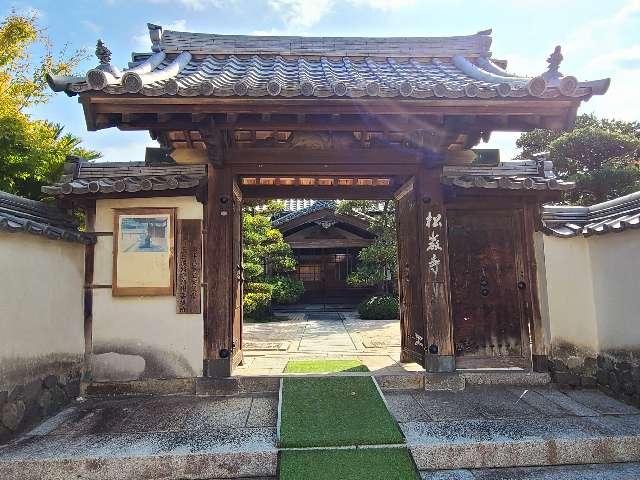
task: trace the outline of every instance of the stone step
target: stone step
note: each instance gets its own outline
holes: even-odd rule
[[[640,411],[594,390],[561,391],[551,386],[469,386],[463,391],[406,391],[384,392],[388,407],[399,423],[418,467],[423,470],[497,468],[591,463],[640,462]]]
[[[437,422],[412,422],[400,424],[419,469],[467,469],[562,465],[589,463],[640,462],[640,415],[612,416],[595,417],[570,417],[479,420]]]
[[[488,385],[505,386],[542,386],[550,383],[551,379],[549,374],[536,372],[495,370],[483,371],[459,371],[452,373],[411,373],[392,375],[374,375],[383,391],[410,390],[423,389],[429,391],[462,391],[468,386]]]
[[[640,463],[618,463],[616,464],[595,464],[559,466],[491,469],[467,470],[453,470],[421,471],[421,480],[510,480],[515,479],[524,480],[637,480],[640,476]]]
[[[210,429],[197,435],[186,435],[182,432],[163,432],[131,433],[115,435],[90,435],[72,436],[60,435],[27,437],[16,443],[0,449],[0,479],[42,480],[67,480],[71,478],[81,478],[85,480],[99,480],[206,479],[231,479],[263,477],[274,477],[277,473],[277,450],[275,446],[275,428]]]
[[[23,437],[5,446],[0,446],[0,479],[53,480],[65,480],[75,478],[86,480],[148,480],[269,478],[277,476],[277,450],[276,443],[277,395],[245,395],[236,397],[209,396],[141,397],[91,399],[82,403],[78,403],[43,423]]]

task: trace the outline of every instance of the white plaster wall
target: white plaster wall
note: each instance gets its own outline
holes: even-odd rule
[[[532,353],[539,355],[548,355],[551,342],[551,331],[549,305],[549,301],[547,291],[547,274],[545,260],[545,249],[544,235],[540,232],[536,232],[533,236],[534,250],[536,266],[536,276],[537,288],[543,336],[541,340],[536,342],[538,349]]]
[[[598,326],[600,351],[624,349],[636,351],[640,350],[640,230],[632,230],[624,232],[589,237],[588,241],[593,274],[594,296]]]
[[[544,248],[546,279],[546,294],[548,307],[550,339],[552,345],[567,343],[594,352],[598,350],[598,326],[596,310],[594,300],[592,270],[587,239],[580,237],[566,239],[549,236],[544,236]]]
[[[81,244],[48,239],[30,234],[0,232],[0,334],[0,385],[18,380],[9,376],[24,375],[25,382],[36,376],[52,372],[66,362],[80,362],[84,354],[84,319],[83,306],[84,256],[85,246]]]
[[[130,356],[131,372],[125,373],[121,362],[128,357],[119,357],[119,364],[110,370],[109,365],[98,365],[101,377],[94,380],[130,380],[133,370],[138,378],[161,378],[202,376],[203,352],[203,316],[199,314],[176,314],[175,296],[125,297],[113,297],[110,288],[96,288],[94,292],[93,315],[93,334],[94,362],[111,361],[111,356],[101,354],[113,352]],[[177,219],[202,219],[202,205],[193,197],[159,197],[153,198],[100,200],[96,202],[95,232],[113,232],[113,209],[141,207],[175,207]],[[112,266],[113,236],[101,235],[95,248],[94,285],[112,285]],[[145,369],[141,375],[137,369],[141,356],[145,362]]]

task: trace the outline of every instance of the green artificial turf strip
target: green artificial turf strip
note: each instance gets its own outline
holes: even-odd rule
[[[282,389],[282,406],[280,430],[280,447],[314,447],[393,444],[404,443],[404,438],[395,420],[387,409],[371,377],[334,376],[317,378],[284,378]]]
[[[279,480],[415,480],[420,479],[407,448],[369,448],[367,449],[286,451],[281,451]]]
[[[358,360],[354,359],[328,360],[321,360],[293,360],[288,362],[285,369],[285,373],[326,373],[349,372],[367,372],[370,370]]]

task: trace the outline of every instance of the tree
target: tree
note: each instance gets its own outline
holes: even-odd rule
[[[271,312],[272,301],[283,303],[293,302],[299,297],[303,289],[302,284],[299,280],[286,278],[288,274],[296,269],[296,261],[292,254],[291,247],[284,240],[282,233],[271,225],[271,215],[283,210],[285,203],[273,201],[265,205],[247,204],[243,213],[243,267],[245,282],[245,294],[243,300],[245,316],[257,320],[269,319]]]
[[[376,287],[381,293],[390,294],[395,290],[397,277],[397,244],[395,222],[395,202],[390,200],[384,202],[364,200],[356,201],[342,201],[338,203],[337,211],[342,214],[353,215],[367,215],[369,222],[369,231],[376,236],[372,244],[360,250],[356,267],[347,280],[350,285]]]
[[[98,158],[100,154],[79,147],[80,139],[68,133],[64,134],[61,126],[51,122],[32,119],[26,112],[30,107],[47,102],[49,98],[45,73],[60,74],[70,74],[73,69],[84,57],[84,52],[78,51],[68,55],[66,49],[54,56],[51,45],[44,30],[38,27],[36,17],[12,13],[0,23],[0,190],[35,199],[41,199],[41,186],[54,181],[58,178],[67,155],[73,155],[89,159]],[[31,52],[39,48],[45,52],[38,61],[33,62]]]
[[[566,192],[564,198],[565,202],[585,205],[602,202],[640,189],[640,122],[630,122],[607,119],[599,119],[592,115],[580,115],[576,120],[574,127],[570,131],[562,132],[538,129],[522,134],[515,144],[523,150],[520,158],[530,158],[533,154],[548,152],[560,178],[576,182],[576,188],[572,191]]]
[[[273,202],[269,202],[264,211],[256,211],[255,207],[250,207],[243,212],[243,264],[245,280],[249,282],[258,281],[265,276],[268,265],[270,274],[280,274],[293,271],[296,267],[296,262],[290,246],[284,241],[282,233],[271,225],[270,215],[283,207]]]

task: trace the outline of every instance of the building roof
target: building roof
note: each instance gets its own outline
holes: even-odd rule
[[[580,235],[587,237],[593,235],[599,235],[611,232],[619,232],[631,229],[640,228],[640,191],[631,194],[591,206],[574,206],[552,205],[543,207],[542,219],[547,233],[556,236],[565,238],[574,237]]]
[[[148,165],[143,162],[89,162],[73,159],[71,163],[71,173],[62,176],[61,180],[53,185],[42,187],[43,192],[49,194],[57,196],[95,194],[106,194],[126,192],[131,193],[143,191],[160,191],[173,190],[178,191],[197,187],[206,177],[206,165]]]
[[[132,54],[133,61],[123,70],[111,65],[109,50],[100,41],[96,52],[101,64],[83,76],[48,76],[52,90],[73,94],[95,91],[110,95],[137,94],[144,96],[257,97],[385,97],[424,98],[433,97],[456,98],[531,97],[542,98],[569,97],[582,99],[605,93],[609,85],[609,79],[585,82],[557,71],[562,58],[559,48],[548,58],[549,69],[537,76],[520,76],[505,70],[506,63],[492,58],[490,29],[469,36],[404,38],[239,36],[170,31],[155,25],[148,25],[153,52]]]
[[[21,232],[42,236],[51,239],[89,244],[95,242],[95,237],[91,235],[78,230],[78,223],[63,211],[51,205],[17,196],[4,192],[0,192],[0,230],[12,233]]]
[[[466,189],[483,188],[481,189],[559,191],[573,189],[575,184],[557,178],[553,170],[553,162],[546,160],[511,160],[501,162],[495,166],[468,165],[462,166],[444,166],[441,182],[446,185]]]
[[[294,220],[308,215],[315,212],[327,209],[335,211],[337,204],[335,200],[316,200],[310,205],[304,208],[289,212],[274,219],[271,222],[274,227],[278,227],[288,223]]]

